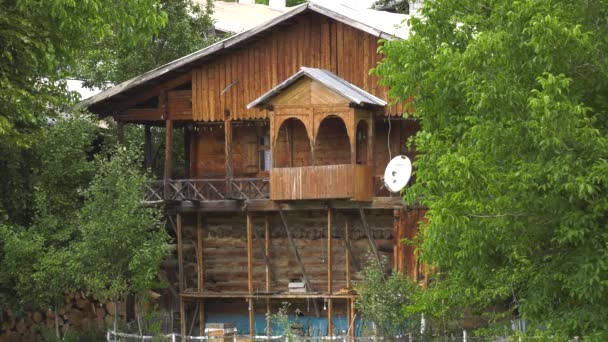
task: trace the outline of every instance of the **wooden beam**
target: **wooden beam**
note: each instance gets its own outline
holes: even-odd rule
[[[332,295],[332,289],[333,285],[332,278],[332,271],[333,267],[332,258],[332,236],[331,238],[332,230],[333,212],[331,208],[328,208],[327,213],[327,293]]]
[[[184,280],[183,259],[183,250],[182,227],[182,216],[179,212],[177,215],[177,238],[178,270],[178,276],[179,288],[180,292],[183,292],[185,288]]]
[[[270,286],[271,276],[275,279],[274,275],[272,271],[268,254],[268,239],[265,244],[259,236],[257,230],[252,228],[253,235],[255,240],[259,242],[258,245],[260,247],[261,253],[264,259],[265,263],[265,276],[267,290],[265,291],[267,292],[271,291],[268,289]]]
[[[359,212],[362,224],[362,228],[368,239],[369,244],[372,251],[377,261],[379,268],[382,265],[380,256],[374,239],[367,221],[366,216],[363,209],[359,207]]]
[[[303,263],[300,256],[296,245],[293,239],[291,231],[287,223],[283,212],[279,209],[279,214],[291,248],[293,253],[295,257],[301,272],[307,289],[307,291],[314,292],[309,278],[306,271]],[[319,317],[320,315],[319,309],[316,301],[312,300],[315,311],[316,317]]]
[[[191,133],[193,128],[191,124],[189,124],[183,127],[184,150],[184,169],[186,178],[190,178],[190,168],[191,154],[190,156],[191,150]]]
[[[182,216],[178,212],[177,217],[177,240],[178,248],[177,246],[178,262],[178,275],[179,289],[180,293],[183,293],[185,289],[184,279],[183,260],[183,252],[182,229]],[[186,322],[187,320],[184,301],[180,296],[180,332],[182,337],[185,341],[186,331]]]
[[[230,115],[228,111],[224,120],[225,134],[225,163],[226,185],[226,195],[228,198],[232,197],[232,181],[233,177],[232,144],[232,123],[230,119]]]
[[[166,200],[170,198],[170,185],[169,183],[171,179],[172,171],[172,142],[173,120],[167,119],[165,127],[165,161],[164,165],[163,188],[164,190],[163,195]]]
[[[348,258],[347,256],[347,261],[351,261],[350,262],[354,268],[356,272],[358,272],[362,269],[359,263],[356,259],[351,245],[350,236],[345,234],[342,238],[345,244],[345,248],[347,252]],[[350,227],[351,221],[351,219],[347,216],[345,219],[347,220],[346,224]]]
[[[356,330],[355,323],[355,299],[350,298],[352,299],[347,299],[347,301],[349,308],[348,312],[349,318],[349,335],[351,340],[355,342],[355,334]]]
[[[351,257],[350,248],[350,242],[349,229],[350,221],[348,217],[346,217],[345,220],[344,238],[345,246],[345,274],[346,288],[349,289],[351,288],[351,282],[350,261]]]
[[[144,164],[146,169],[150,169],[152,166],[152,145],[151,130],[151,126],[147,124],[145,125],[144,126]]]
[[[402,199],[398,197],[375,197],[369,202],[357,202],[350,200],[331,200],[326,202],[309,200],[295,201],[287,203],[282,203],[270,200],[256,200],[242,201],[230,199],[231,200],[224,200],[200,202],[185,201],[170,203],[166,203],[168,212],[244,212],[245,210],[253,212],[273,212],[282,211],[325,210],[328,205],[335,209],[344,209],[349,210],[361,208],[374,210],[377,209],[400,209],[406,207]]]
[[[247,212],[246,217],[247,241],[247,259],[248,281],[248,294],[253,296],[253,284],[252,280],[253,274],[252,235],[252,214],[249,212]],[[255,334],[254,317],[253,299],[249,297],[249,319],[250,335],[252,338]]]
[[[185,301],[184,299],[180,297],[179,302],[180,300],[180,328],[181,340],[185,341],[187,340],[186,335],[186,330],[187,316],[185,308]]]
[[[265,271],[265,275],[266,293],[270,293],[271,289],[270,278],[270,264],[269,260],[270,256],[270,224],[269,220],[268,215],[265,215],[265,222],[264,226],[265,230],[265,250],[264,254],[267,260],[268,260]],[[271,324],[270,303],[270,299],[266,297],[266,328],[267,336],[270,337],[271,335]]]
[[[199,292],[203,292],[204,286],[204,275],[203,252],[203,222],[202,215],[199,213],[197,216],[197,281],[197,289]],[[204,299],[199,299],[199,336],[203,336],[204,332]]]
[[[327,313],[328,325],[327,323],[328,331],[327,336],[333,336],[333,305],[332,298],[328,298],[327,301]]]

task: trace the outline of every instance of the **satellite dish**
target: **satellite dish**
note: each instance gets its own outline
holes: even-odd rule
[[[385,169],[384,178],[383,178],[386,188],[390,191],[395,193],[400,191],[409,182],[411,175],[412,169],[412,165],[410,160],[407,156],[399,155],[391,160]]]

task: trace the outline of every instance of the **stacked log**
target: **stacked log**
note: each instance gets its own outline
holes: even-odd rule
[[[86,330],[97,325],[110,325],[114,320],[114,312],[118,315],[119,319],[124,319],[126,315],[126,306],[124,302],[114,302],[97,299],[81,291],[65,292],[62,305],[56,311],[52,308],[28,311],[19,315],[10,310],[0,313],[0,342],[11,341],[33,341],[42,340],[40,336],[40,330],[48,330],[54,334],[57,325],[62,336],[69,330]]]

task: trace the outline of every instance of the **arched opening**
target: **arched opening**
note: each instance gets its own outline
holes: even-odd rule
[[[350,152],[351,150],[350,143],[346,127],[341,118],[334,116],[329,116],[321,121],[315,140],[315,165],[327,165],[350,164]]]
[[[276,138],[273,160],[274,160],[274,167],[295,167],[308,166],[312,165],[312,157],[311,146],[305,126],[299,119],[291,118],[283,122],[280,127]]]
[[[357,124],[356,137],[356,160],[357,164],[366,164],[368,159],[368,153],[367,149],[368,141],[368,125],[366,121],[362,120]]]

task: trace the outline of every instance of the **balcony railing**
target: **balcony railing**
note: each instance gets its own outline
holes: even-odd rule
[[[272,181],[268,178],[236,178],[231,181],[231,195],[226,190],[227,182],[224,178],[210,179],[188,179],[170,180],[168,184],[168,191],[165,195],[163,180],[152,181],[146,184],[142,200],[146,203],[157,203],[165,201],[213,201],[233,199],[250,200],[264,200],[268,199],[279,200],[320,199],[340,199],[369,200],[373,197],[400,197],[400,195],[391,193],[386,189],[380,177],[372,177],[369,168],[364,165],[339,165],[317,166],[294,168],[277,168],[272,171]],[[275,188],[271,194],[271,183]]]
[[[148,203],[152,202],[171,201],[212,201],[232,199],[252,200],[265,199],[269,199],[269,180],[266,178],[235,178],[230,181],[231,193],[227,192],[227,186],[228,182],[224,179],[191,179],[169,180],[166,192],[163,180],[156,181],[152,181],[146,185],[143,201]]]

